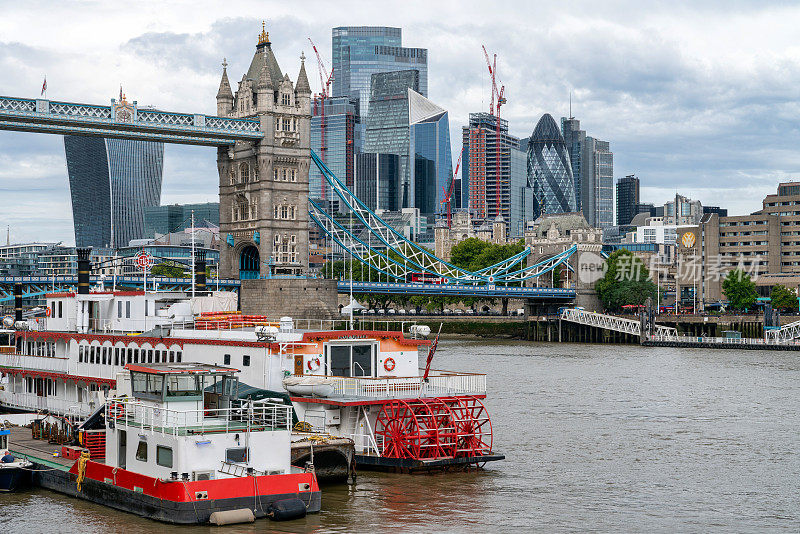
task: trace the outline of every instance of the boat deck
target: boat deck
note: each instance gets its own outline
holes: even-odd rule
[[[75,464],[75,459],[67,459],[60,456],[54,456],[54,453],[60,453],[62,445],[51,443],[45,440],[33,439],[31,435],[31,429],[24,427],[12,427],[9,438],[9,450],[14,454],[31,460],[49,467],[61,469],[67,471]]]

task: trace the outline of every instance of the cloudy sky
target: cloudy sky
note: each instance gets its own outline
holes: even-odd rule
[[[617,178],[634,173],[642,179],[642,200],[661,204],[677,191],[737,214],[753,212],[781,180],[800,179],[800,39],[800,6],[793,2],[739,1],[670,2],[644,8],[644,2],[443,2],[313,2],[218,2],[190,1],[136,2],[0,0],[0,95],[38,97],[45,74],[49,99],[107,104],[122,84],[130,100],[168,110],[214,114],[222,58],[226,56],[232,81],[240,78],[249,63],[264,18],[280,65],[295,80],[302,52],[312,56],[307,37],[314,39],[330,66],[331,27],[345,25],[382,25],[403,27],[403,45],[429,49],[429,98],[450,111],[452,142],[457,142],[469,112],[487,110],[490,85],[480,44],[499,55],[498,69],[509,101],[502,111],[514,136],[528,136],[543,112],[558,118],[568,113],[568,94],[573,92],[573,114],[589,134],[611,142]],[[0,226],[11,225],[12,241],[51,240],[74,242],[63,140],[58,136],[0,132]],[[162,203],[215,201],[218,193],[214,149],[166,145]],[[314,60],[308,66],[313,90],[320,88]]]

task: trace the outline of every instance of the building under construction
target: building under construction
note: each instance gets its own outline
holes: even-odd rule
[[[484,112],[469,114],[469,125],[462,130],[463,150],[461,184],[457,184],[455,197],[462,199],[461,209],[468,209],[473,220],[480,224],[493,222],[499,215],[508,225],[508,235],[522,235],[525,220],[531,218],[533,211],[533,191],[528,187],[526,154],[527,146],[521,146],[520,140],[508,133],[508,122],[494,115]],[[468,206],[464,205],[463,199],[468,199]]]

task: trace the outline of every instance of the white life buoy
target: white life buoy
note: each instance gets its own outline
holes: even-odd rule
[[[319,369],[321,365],[320,358],[316,357],[311,359],[307,362],[307,367],[309,371],[315,371]]]
[[[393,358],[389,357],[384,362],[384,367],[387,372],[390,372],[394,370],[395,366],[396,366],[395,361]]]

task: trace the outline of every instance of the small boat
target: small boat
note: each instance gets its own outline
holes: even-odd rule
[[[30,478],[31,469],[33,465],[29,460],[14,457],[8,450],[10,431],[9,429],[0,429],[0,492],[13,492],[26,485]]]
[[[284,379],[282,383],[285,389],[290,393],[297,395],[313,397],[321,397],[323,398],[331,396],[334,392],[335,388],[334,384],[326,377],[314,376],[291,376]]]

